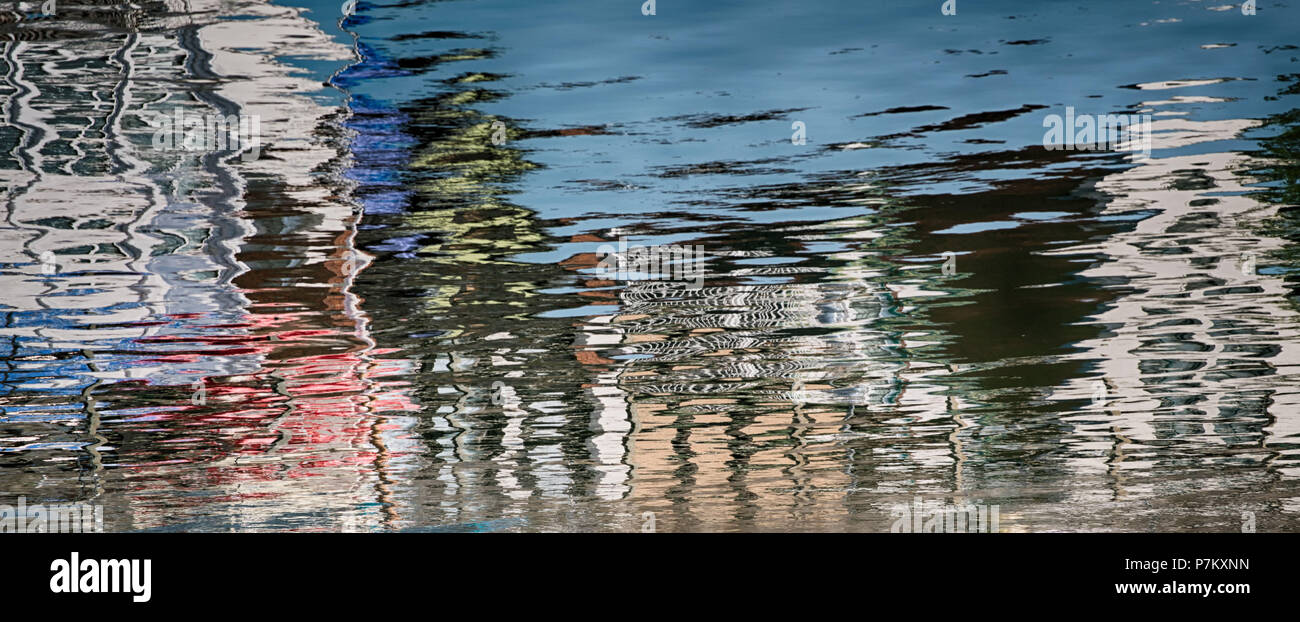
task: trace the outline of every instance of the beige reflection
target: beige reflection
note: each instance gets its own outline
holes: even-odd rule
[[[588,390],[593,402],[591,454],[594,468],[601,473],[598,496],[611,500],[623,497],[632,516],[652,510],[663,529],[783,529],[852,527],[847,493],[913,491],[907,475],[844,466],[866,463],[860,456],[891,435],[855,431],[851,423],[865,417],[896,419],[898,427],[945,424],[959,406],[936,378],[950,372],[945,366],[898,362],[883,351],[903,344],[899,336],[874,325],[899,298],[894,288],[881,286],[883,274],[870,254],[854,250],[833,255],[838,267],[828,274],[797,267],[741,267],[722,274],[712,272],[699,292],[668,282],[636,281],[618,284],[619,313],[588,318],[580,327],[576,348],[593,381]],[[964,447],[958,443],[915,451],[908,458],[920,468],[962,468]],[[828,235],[819,229],[848,228],[850,221],[800,227],[795,234],[810,240],[870,238],[870,230]],[[838,329],[808,335],[791,331],[803,327]],[[735,451],[752,443],[760,448],[741,457]],[[749,278],[761,281],[776,277],[785,282],[746,285]],[[589,281],[588,287],[610,286],[609,282]],[[583,265],[576,257],[565,263]]]

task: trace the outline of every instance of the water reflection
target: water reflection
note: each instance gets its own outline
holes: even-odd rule
[[[1071,358],[1084,361],[1114,397],[1076,417],[1073,469],[1081,479],[1103,478],[1109,482],[1109,500],[1261,489],[1284,495],[1267,502],[1294,505],[1295,450],[1297,395],[1288,378],[1296,374],[1296,341],[1300,318],[1273,257],[1291,242],[1268,230],[1266,223],[1278,215],[1278,207],[1251,197],[1252,178],[1241,172],[1252,165],[1243,152],[1200,150],[1192,155],[1171,155],[1098,179],[1093,189],[1106,198],[1102,217],[1142,216],[1134,229],[1088,245],[1053,251],[1061,254],[1102,253],[1106,260],[1079,272],[1102,287],[1124,295],[1083,321],[1103,329],[1098,338],[1079,341]],[[1175,96],[1143,104],[1166,118],[1156,122],[1157,148],[1173,149],[1232,140],[1257,124],[1251,120],[1197,121],[1180,118],[1190,99]],[[1249,495],[1235,501],[1244,512],[1260,501]],[[1079,398],[1079,383],[1062,391],[1060,398]],[[1072,495],[1082,504],[1097,493]],[[1145,85],[1162,96],[1165,85]]]
[[[1294,529],[1297,509],[1294,256],[1292,72],[1279,19],[1228,27],[1203,6],[1139,7],[1118,3],[1021,15],[1018,3],[992,3],[999,16],[947,22],[908,8],[833,1],[812,9],[773,3],[773,11],[705,8],[655,21],[576,1],[588,27],[578,35],[555,7],[470,1],[365,6],[338,23],[337,7],[240,2],[198,11],[151,5],[124,18],[78,18],[82,27],[5,24],[4,116],[6,223],[0,234],[7,351],[0,400],[0,480],[9,494],[104,503],[112,529],[470,530],[640,530],[650,511],[659,530],[888,530],[891,506],[915,499],[1000,505],[1003,530],[1237,530],[1241,511],[1257,512],[1262,530]],[[1154,116],[1154,157],[1043,150],[1041,116],[1065,106]],[[180,107],[192,114],[257,115],[262,153],[157,151],[145,113]],[[623,239],[637,245],[700,244],[708,254],[703,288],[656,280],[614,281],[596,271],[598,247]],[[1149,34],[1098,48],[1094,35],[1118,21]],[[808,128],[808,145],[790,141],[793,122]],[[1194,72],[1170,47],[1199,54]],[[890,23],[894,34],[849,26]]]
[[[410,445],[402,432],[411,422],[393,414],[416,409],[403,392],[408,362],[377,346],[351,283],[370,260],[354,246],[357,213],[337,178],[340,139],[314,131],[339,111],[313,97],[321,85],[273,55],[291,40],[297,52],[318,61],[347,62],[353,55],[295,10],[252,3],[239,7],[249,19],[224,21],[221,14],[167,15],[141,21],[131,32],[103,31],[71,48],[57,37],[6,44],[7,84],[12,94],[4,133],[14,146],[7,170],[6,289],[6,369],[4,407],[7,491],[105,503],[111,529],[184,528],[367,528],[396,521],[392,500]],[[150,115],[179,109],[187,116],[242,114],[261,118],[262,154],[251,160],[238,153],[156,150]]]

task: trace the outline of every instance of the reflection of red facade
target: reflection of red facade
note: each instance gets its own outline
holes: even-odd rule
[[[389,422],[389,414],[418,410],[405,393],[406,360],[385,357],[397,350],[374,348],[364,329],[366,319],[347,316],[343,299],[350,296],[334,278],[324,278],[332,286],[315,290],[326,294],[308,304],[318,310],[245,315],[242,322],[203,328],[236,331],[240,334],[140,338],[141,344],[179,348],[151,358],[180,364],[210,357],[237,356],[262,361],[255,373],[204,378],[202,403],[193,404],[191,388],[182,387],[178,403],[126,421],[129,427],[146,433],[150,447],[145,451],[123,450],[124,462],[117,465],[130,468],[137,525],[145,527],[168,522],[171,517],[150,517],[151,497],[200,488],[204,495],[168,500],[166,505],[199,508],[216,503],[245,503],[268,500],[285,512],[353,511],[361,504],[385,504],[389,464],[397,455],[386,446],[385,436],[403,426]],[[327,498],[343,492],[350,500],[348,506],[331,508]],[[326,264],[329,273],[338,274],[342,267],[332,260]],[[314,478],[322,478],[319,491],[312,490]],[[196,463],[208,465],[198,472],[192,468]]]

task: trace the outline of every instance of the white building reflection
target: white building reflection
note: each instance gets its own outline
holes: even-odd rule
[[[94,31],[88,37],[5,42],[0,87],[8,90],[2,134],[17,145],[0,173],[5,188],[5,225],[0,231],[1,339],[7,342],[0,418],[29,427],[31,438],[58,437],[65,422],[80,430],[77,441],[2,448],[29,452],[58,494],[109,503],[113,529],[182,526],[211,529],[377,528],[401,526],[402,470],[420,446],[409,439],[410,419],[394,413],[416,409],[395,377],[409,373],[409,364],[377,350],[352,282],[369,261],[353,244],[359,212],[337,180],[337,163],[347,144],[325,138],[316,128],[342,122],[344,109],[319,96],[321,80],[282,59],[285,54],[343,68],[355,55],[297,9],[260,2],[178,4],[163,18],[133,8],[134,29]],[[179,109],[189,117],[257,117],[260,121],[260,152],[157,150],[149,120]],[[57,463],[78,458],[78,451],[91,453],[92,472],[61,472]],[[168,388],[176,403],[131,397]],[[193,386],[204,386],[204,400],[190,399]],[[58,267],[42,265],[52,255]]]
[[[1186,117],[1190,106],[1223,100],[1176,95],[1142,103],[1153,115],[1155,157],[1098,180],[1095,189],[1103,201],[1102,219],[1137,218],[1134,228],[1093,244],[1075,245],[1052,253],[1067,255],[1098,255],[1105,258],[1080,274],[1123,294],[1086,320],[1105,329],[1105,336],[1081,342],[1069,359],[1087,362],[1094,372],[1057,391],[1051,399],[1084,401],[1085,407],[1067,420],[1075,424],[1071,468],[1078,477],[1107,480],[1116,500],[1139,498],[1161,491],[1231,486],[1232,471],[1203,472],[1194,483],[1169,471],[1176,464],[1204,468],[1237,464],[1268,465],[1266,470],[1251,471],[1251,477],[1270,477],[1269,470],[1293,477],[1299,474],[1294,440],[1300,431],[1300,392],[1290,380],[1300,373],[1300,321],[1280,273],[1255,270],[1289,242],[1268,233],[1267,220],[1277,215],[1279,206],[1249,196],[1259,188],[1243,170],[1264,165],[1239,152],[1215,150],[1215,143],[1235,140],[1258,123],[1252,120],[1195,121]],[[1147,90],[1164,91],[1193,85],[1165,83],[1138,86]],[[1160,448],[1176,443],[1185,459],[1178,463]]]

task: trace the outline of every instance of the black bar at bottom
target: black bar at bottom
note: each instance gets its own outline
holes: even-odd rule
[[[8,570],[1,608],[6,618],[34,611],[225,615],[260,614],[282,609],[291,614],[423,615],[438,617],[464,607],[495,617],[504,609],[558,618],[639,615],[655,610],[687,614],[700,608],[825,616],[843,607],[848,615],[889,614],[877,604],[909,602],[912,616],[947,610],[1005,614],[1145,608],[1204,611],[1285,603],[1293,589],[1290,534],[881,534],[877,535],[465,534],[7,534],[0,537]]]

